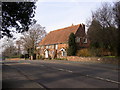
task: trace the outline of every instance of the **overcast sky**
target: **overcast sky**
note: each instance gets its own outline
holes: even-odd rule
[[[71,25],[74,24],[74,25],[82,23],[86,24],[86,20],[91,17],[91,11],[94,11],[101,6],[102,3],[107,2],[113,2],[113,0],[38,0],[38,2],[36,4],[37,8],[36,9],[36,13],[35,18],[37,21],[37,23],[45,27],[46,27],[46,31],[48,32],[58,29],[66,27]]]

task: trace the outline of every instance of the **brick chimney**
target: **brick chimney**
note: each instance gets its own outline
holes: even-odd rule
[[[84,30],[85,30],[85,25],[82,23],[81,25]]]

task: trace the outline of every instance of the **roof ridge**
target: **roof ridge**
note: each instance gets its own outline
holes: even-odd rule
[[[52,31],[48,33],[46,37],[42,39],[42,41],[38,44],[41,45],[45,45],[58,43],[62,43],[68,41],[68,40],[70,33],[74,33],[75,34],[79,28],[83,27],[82,24],[76,24],[78,25],[74,25],[66,27]],[[52,39],[51,40],[51,38],[52,38]]]
[[[59,29],[55,29],[57,30],[49,31],[51,32],[49,33],[54,32],[66,29],[66,28],[70,28],[76,26],[80,25],[79,26],[82,24],[76,24],[78,25],[73,25],[66,27]]]

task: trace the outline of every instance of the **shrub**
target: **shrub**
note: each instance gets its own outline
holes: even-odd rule
[[[103,55],[101,55],[102,49],[98,48],[91,48],[90,51],[91,55],[94,56],[98,56],[99,57]]]
[[[19,55],[12,55],[14,56],[10,56],[9,58],[19,58]]]
[[[99,57],[104,56],[111,56],[112,54],[113,53],[109,51],[109,50],[101,48],[91,48],[90,51],[92,55],[93,56],[97,56]]]
[[[68,44],[67,55],[70,56],[75,56],[76,50],[76,48],[75,37],[74,33],[71,33],[69,36]]]
[[[80,49],[82,50],[78,50],[76,54],[78,56],[86,57],[91,56],[91,55],[88,49]]]

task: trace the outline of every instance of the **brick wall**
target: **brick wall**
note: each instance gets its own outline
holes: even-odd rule
[[[79,27],[79,28],[75,34],[75,36],[80,38],[80,41],[81,42],[77,43],[77,49],[80,49],[81,47],[84,48],[88,48],[90,43],[89,39],[88,39],[86,34],[85,31],[85,25],[81,25],[81,27]],[[87,43],[84,43],[84,39],[86,39],[87,37]]]
[[[65,58],[69,61],[79,61],[90,62],[88,61],[93,62],[103,63],[112,64],[118,64],[119,60],[119,58],[107,57],[85,57],[71,56],[66,56],[68,57],[63,57]]]

